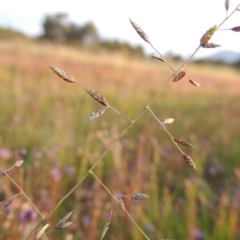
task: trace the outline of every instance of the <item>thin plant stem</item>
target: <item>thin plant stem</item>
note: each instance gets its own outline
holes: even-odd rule
[[[133,219],[130,214],[125,208],[124,210],[127,214],[128,216],[135,225],[139,230],[145,237],[146,239],[150,240],[146,234],[144,232]]]
[[[240,4],[238,4],[236,8],[230,13],[232,14],[227,15],[227,16],[217,27],[217,29],[223,25],[233,14],[237,11],[240,6]]]
[[[94,171],[89,171],[89,173],[93,175],[96,180],[102,185],[109,194],[110,195],[116,200],[116,198],[110,191],[102,182],[93,172]]]
[[[95,178],[105,189],[114,199],[115,200],[117,201],[117,199],[110,191],[102,182],[93,172],[94,171],[89,171],[89,173],[93,175]],[[146,239],[150,240],[144,232],[133,219],[128,211],[124,208],[123,210],[125,211],[130,219],[135,225],[139,230],[146,238]]]
[[[132,123],[134,123],[132,122],[134,121],[129,118],[124,114],[120,112],[115,109],[110,105],[108,103],[108,107],[118,114],[122,115],[123,116],[127,119]]]
[[[121,115],[127,119],[132,123],[133,123],[133,120],[132,120],[124,114],[118,111],[114,108],[108,103],[107,106],[111,109],[116,113],[120,115]],[[80,84],[81,83],[75,82],[78,86],[79,86],[84,90],[85,90],[87,89]]]
[[[11,178],[9,174],[5,172],[0,168],[1,171],[5,173],[3,174],[6,175],[9,179],[20,191],[25,197],[28,201],[34,208],[38,213],[41,217],[43,221],[44,219],[44,217],[36,206],[29,198],[18,184]]]
[[[153,116],[161,125],[166,132],[170,137],[175,146],[177,147],[182,154],[184,154],[184,153],[180,147],[178,145],[173,139],[173,136],[172,135],[167,129],[164,125],[157,117],[149,107],[146,108],[149,110],[149,111]]]
[[[57,204],[49,213],[45,218],[45,219],[49,218],[52,214],[68,197],[69,196],[76,190],[87,177],[88,176],[88,172],[90,171],[91,171],[100,163],[103,158],[111,149],[115,143],[125,135],[128,131],[143,114],[147,109],[147,108],[151,103],[155,101],[160,94],[170,81],[174,74],[169,77],[169,78],[164,84],[161,88],[157,94],[138,115],[129,126],[125,128],[125,129],[110,145],[104,152],[100,157],[90,169],[87,173],[85,173],[82,177],[65,196],[61,198]],[[43,223],[44,219],[40,221],[39,222],[29,234],[25,240],[28,240],[34,231]],[[200,48],[200,45],[194,52],[178,70],[179,71],[196,53]]]
[[[149,43],[150,45],[153,49],[155,51],[162,57],[163,57],[161,53],[151,44],[153,43]],[[164,61],[173,72],[175,72],[175,71],[169,63],[164,59],[166,61]]]
[[[163,85],[156,95],[150,101],[137,116],[131,123],[129,126],[125,128],[121,134],[117,137],[115,139],[110,145],[103,153],[93,165],[89,170],[89,171],[85,173],[82,177],[69,191],[69,192],[64,195],[59,201],[55,207],[51,210],[47,216],[40,221],[39,222],[29,234],[25,240],[28,240],[34,231],[42,224],[45,219],[49,218],[52,214],[68,197],[70,195],[76,190],[87,177],[89,172],[93,170],[102,160],[107,153],[111,150],[115,143],[125,135],[131,128],[149,107],[158,97],[166,86],[167,86],[174,75],[173,73],[167,80]],[[187,60],[180,66],[176,72],[180,71],[195,55],[198,52],[201,47],[201,45],[199,45]],[[233,14],[235,12],[236,12],[240,5],[240,3],[232,12],[232,13],[228,15],[228,17],[223,20],[218,26],[217,29],[226,22],[226,20],[230,18]],[[78,83],[77,83],[81,88],[86,89],[83,87]],[[158,52],[155,48],[151,45],[156,52]]]

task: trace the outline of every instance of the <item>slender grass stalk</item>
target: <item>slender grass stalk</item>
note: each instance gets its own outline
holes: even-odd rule
[[[120,115],[121,115],[127,119],[132,123],[133,123],[133,120],[132,120],[124,114],[118,111],[114,108],[108,103],[107,102],[107,106],[111,109],[116,113]],[[84,90],[85,90],[87,89],[80,84],[81,83],[75,82],[78,86],[79,86]]]
[[[102,182],[93,172],[94,171],[89,171],[89,173],[93,175],[96,180],[102,185],[109,194],[110,196],[111,194],[112,198],[114,198],[116,201],[116,198],[111,192]]]
[[[20,191],[25,197],[28,201],[34,208],[39,215],[41,216],[42,220],[44,220],[44,216],[43,216],[35,204],[31,201],[27,195],[23,190],[10,176],[7,172],[4,172],[0,167],[0,169],[4,174]]]
[[[89,173],[93,175],[98,182],[102,185],[109,194],[110,195],[114,198],[113,199],[117,201],[116,195],[115,197],[110,191],[102,182],[93,172],[94,171],[89,171]],[[130,219],[139,230],[145,237],[146,239],[150,240],[145,233],[138,225],[133,219],[130,214],[126,209],[127,208],[122,209],[125,211]]]
[[[147,108],[149,111],[153,116],[161,125],[165,131],[169,136],[174,144],[182,154],[185,154],[179,146],[173,139],[174,137],[172,135],[167,129],[164,125],[157,117],[150,108],[151,107],[147,107]]]
[[[40,221],[39,222],[29,234],[25,240],[29,239],[33,232],[35,232],[38,227],[44,222],[44,220],[48,219],[57,208],[67,199],[69,195],[75,191],[87,177],[90,172],[101,162],[104,157],[112,148],[115,143],[125,135],[138,120],[143,114],[146,110],[150,110],[149,106],[158,98],[161,93],[169,83],[174,75],[173,73],[162,86],[158,92],[149,102],[137,116],[134,120],[127,119],[131,121],[131,124],[123,130],[123,131],[110,145],[98,159],[88,171],[82,177],[69,192],[62,197],[59,201],[57,205],[51,210],[47,216]],[[180,71],[196,54],[200,49],[202,45],[199,45],[190,56],[176,71],[172,68],[171,68],[174,72],[174,73]],[[233,14],[233,13],[237,11],[240,6],[240,3],[217,27],[217,29],[223,25]],[[173,141],[173,142],[179,150],[183,153],[182,151],[177,144]],[[161,54],[150,44],[157,53]],[[78,83],[76,82],[81,88],[86,89]],[[167,132],[171,138],[172,140],[172,138],[171,134],[167,131]],[[151,114],[156,117],[153,113]],[[164,127],[164,128],[166,132],[166,128]],[[121,115],[125,116],[124,114]]]

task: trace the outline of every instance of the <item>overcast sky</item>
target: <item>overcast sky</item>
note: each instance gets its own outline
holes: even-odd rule
[[[225,0],[141,0],[121,0],[117,1],[111,0],[74,0],[59,1],[53,0],[43,1],[21,0],[7,0],[2,2],[0,9],[0,26],[13,28],[19,30],[32,36],[42,33],[42,24],[44,17],[48,14],[52,14],[60,12],[64,12],[68,13],[70,19],[77,24],[81,25],[89,21],[94,23],[102,39],[115,39],[128,42],[133,45],[138,44],[142,45],[147,53],[154,53],[151,49],[136,33],[129,22],[129,18],[136,22],[147,34],[154,46],[163,54],[169,51],[179,54],[186,57],[196,48],[202,35],[212,26],[219,23],[225,18],[226,14],[224,6]],[[228,31],[218,31],[210,41],[222,45],[221,50],[231,50],[240,52],[240,33]],[[238,11],[224,24],[222,28],[229,28],[240,25],[240,11]],[[202,49],[197,56],[204,56],[212,54],[220,49]],[[240,0],[230,0],[229,14],[240,2]]]

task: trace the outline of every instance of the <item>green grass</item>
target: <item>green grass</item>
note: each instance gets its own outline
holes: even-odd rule
[[[240,234],[238,226],[240,220],[239,201],[239,179],[236,174],[239,170],[240,141],[239,124],[240,105],[238,104],[240,88],[239,73],[226,67],[217,71],[215,67],[198,70],[193,64],[188,70],[202,86],[196,89],[185,79],[168,87],[151,107],[159,119],[174,118],[174,123],[166,127],[174,137],[183,139],[193,144],[196,148],[181,148],[194,159],[197,167],[196,173],[188,166],[165,132],[149,113],[145,113],[122,139],[118,141],[94,172],[113,193],[121,193],[126,195],[136,192],[147,193],[151,198],[138,202],[123,198],[126,207],[136,221],[150,239],[198,239],[192,235],[202,232],[204,239],[219,240],[240,239]],[[0,49],[1,62],[0,85],[0,145],[9,149],[12,155],[8,160],[0,159],[1,168],[8,169],[19,157],[17,152],[22,149],[26,150],[23,169],[14,169],[10,174],[19,184],[44,215],[50,212],[58,202],[88,170],[129,123],[124,119],[110,110],[98,118],[87,123],[82,123],[86,117],[101,106],[75,84],[69,84],[59,79],[49,68],[49,64],[56,65],[71,73],[82,84],[101,93],[117,109],[133,119],[142,109],[162,85],[170,73],[165,67],[149,60],[131,60],[109,55],[94,56],[85,52],[76,54],[75,50],[61,46],[44,46],[34,43],[22,44],[25,51],[13,49],[3,41],[4,48]],[[69,212],[74,211],[72,219],[74,224],[66,229],[49,233],[52,239],[65,239],[69,233],[74,239],[99,239],[111,206],[114,205],[112,222],[105,238],[128,239],[144,239],[123,211],[112,200],[105,190],[90,175],[48,220],[52,228]],[[22,197],[17,197],[9,208],[9,212],[0,215],[3,239],[26,236],[41,218],[24,219],[18,218],[30,204]],[[1,176],[0,201],[4,200],[19,192],[5,177]]]

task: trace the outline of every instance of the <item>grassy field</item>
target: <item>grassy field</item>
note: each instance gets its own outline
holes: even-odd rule
[[[150,196],[141,202],[122,197],[126,208],[134,220],[150,239],[199,240],[207,239],[216,240],[240,240],[240,185],[240,146],[239,124],[240,106],[239,102],[240,86],[240,72],[227,67],[208,66],[189,64],[187,70],[192,79],[201,84],[200,89],[188,83],[188,76],[176,83],[170,83],[153,104],[151,108],[159,119],[174,118],[174,123],[166,127],[173,136],[194,144],[195,148],[181,148],[191,156],[197,167],[196,172],[183,161],[182,156],[169,137],[152,115],[147,111],[121,139],[117,141],[94,171],[96,175],[114,195],[128,195],[139,192]],[[167,66],[152,59],[137,59],[101,52],[89,52],[70,47],[23,41],[7,42],[1,41],[0,49],[0,167],[5,170],[9,168],[19,159],[25,159],[22,168],[13,169],[9,174],[19,185],[37,207],[43,216],[47,215],[59,201],[80,179],[130,123],[123,117],[108,109],[102,116],[86,123],[84,121],[90,113],[102,107],[77,85],[64,82],[52,72],[48,65],[55,65],[71,73],[80,84],[102,94],[112,106],[133,120],[154,96],[172,73]],[[100,239],[107,218],[113,205],[112,221],[104,239],[145,239],[140,231],[93,176],[90,174],[83,182],[61,205],[45,223],[50,223],[48,239],[65,239],[69,240],[86,239]],[[6,211],[0,215],[1,229],[1,239],[24,239],[41,219],[39,215],[23,195],[16,197]],[[8,178],[2,175],[0,179],[0,202],[8,199],[20,192]],[[58,221],[71,211],[73,224],[66,229],[53,230]],[[171,63],[175,70],[182,63]]]

